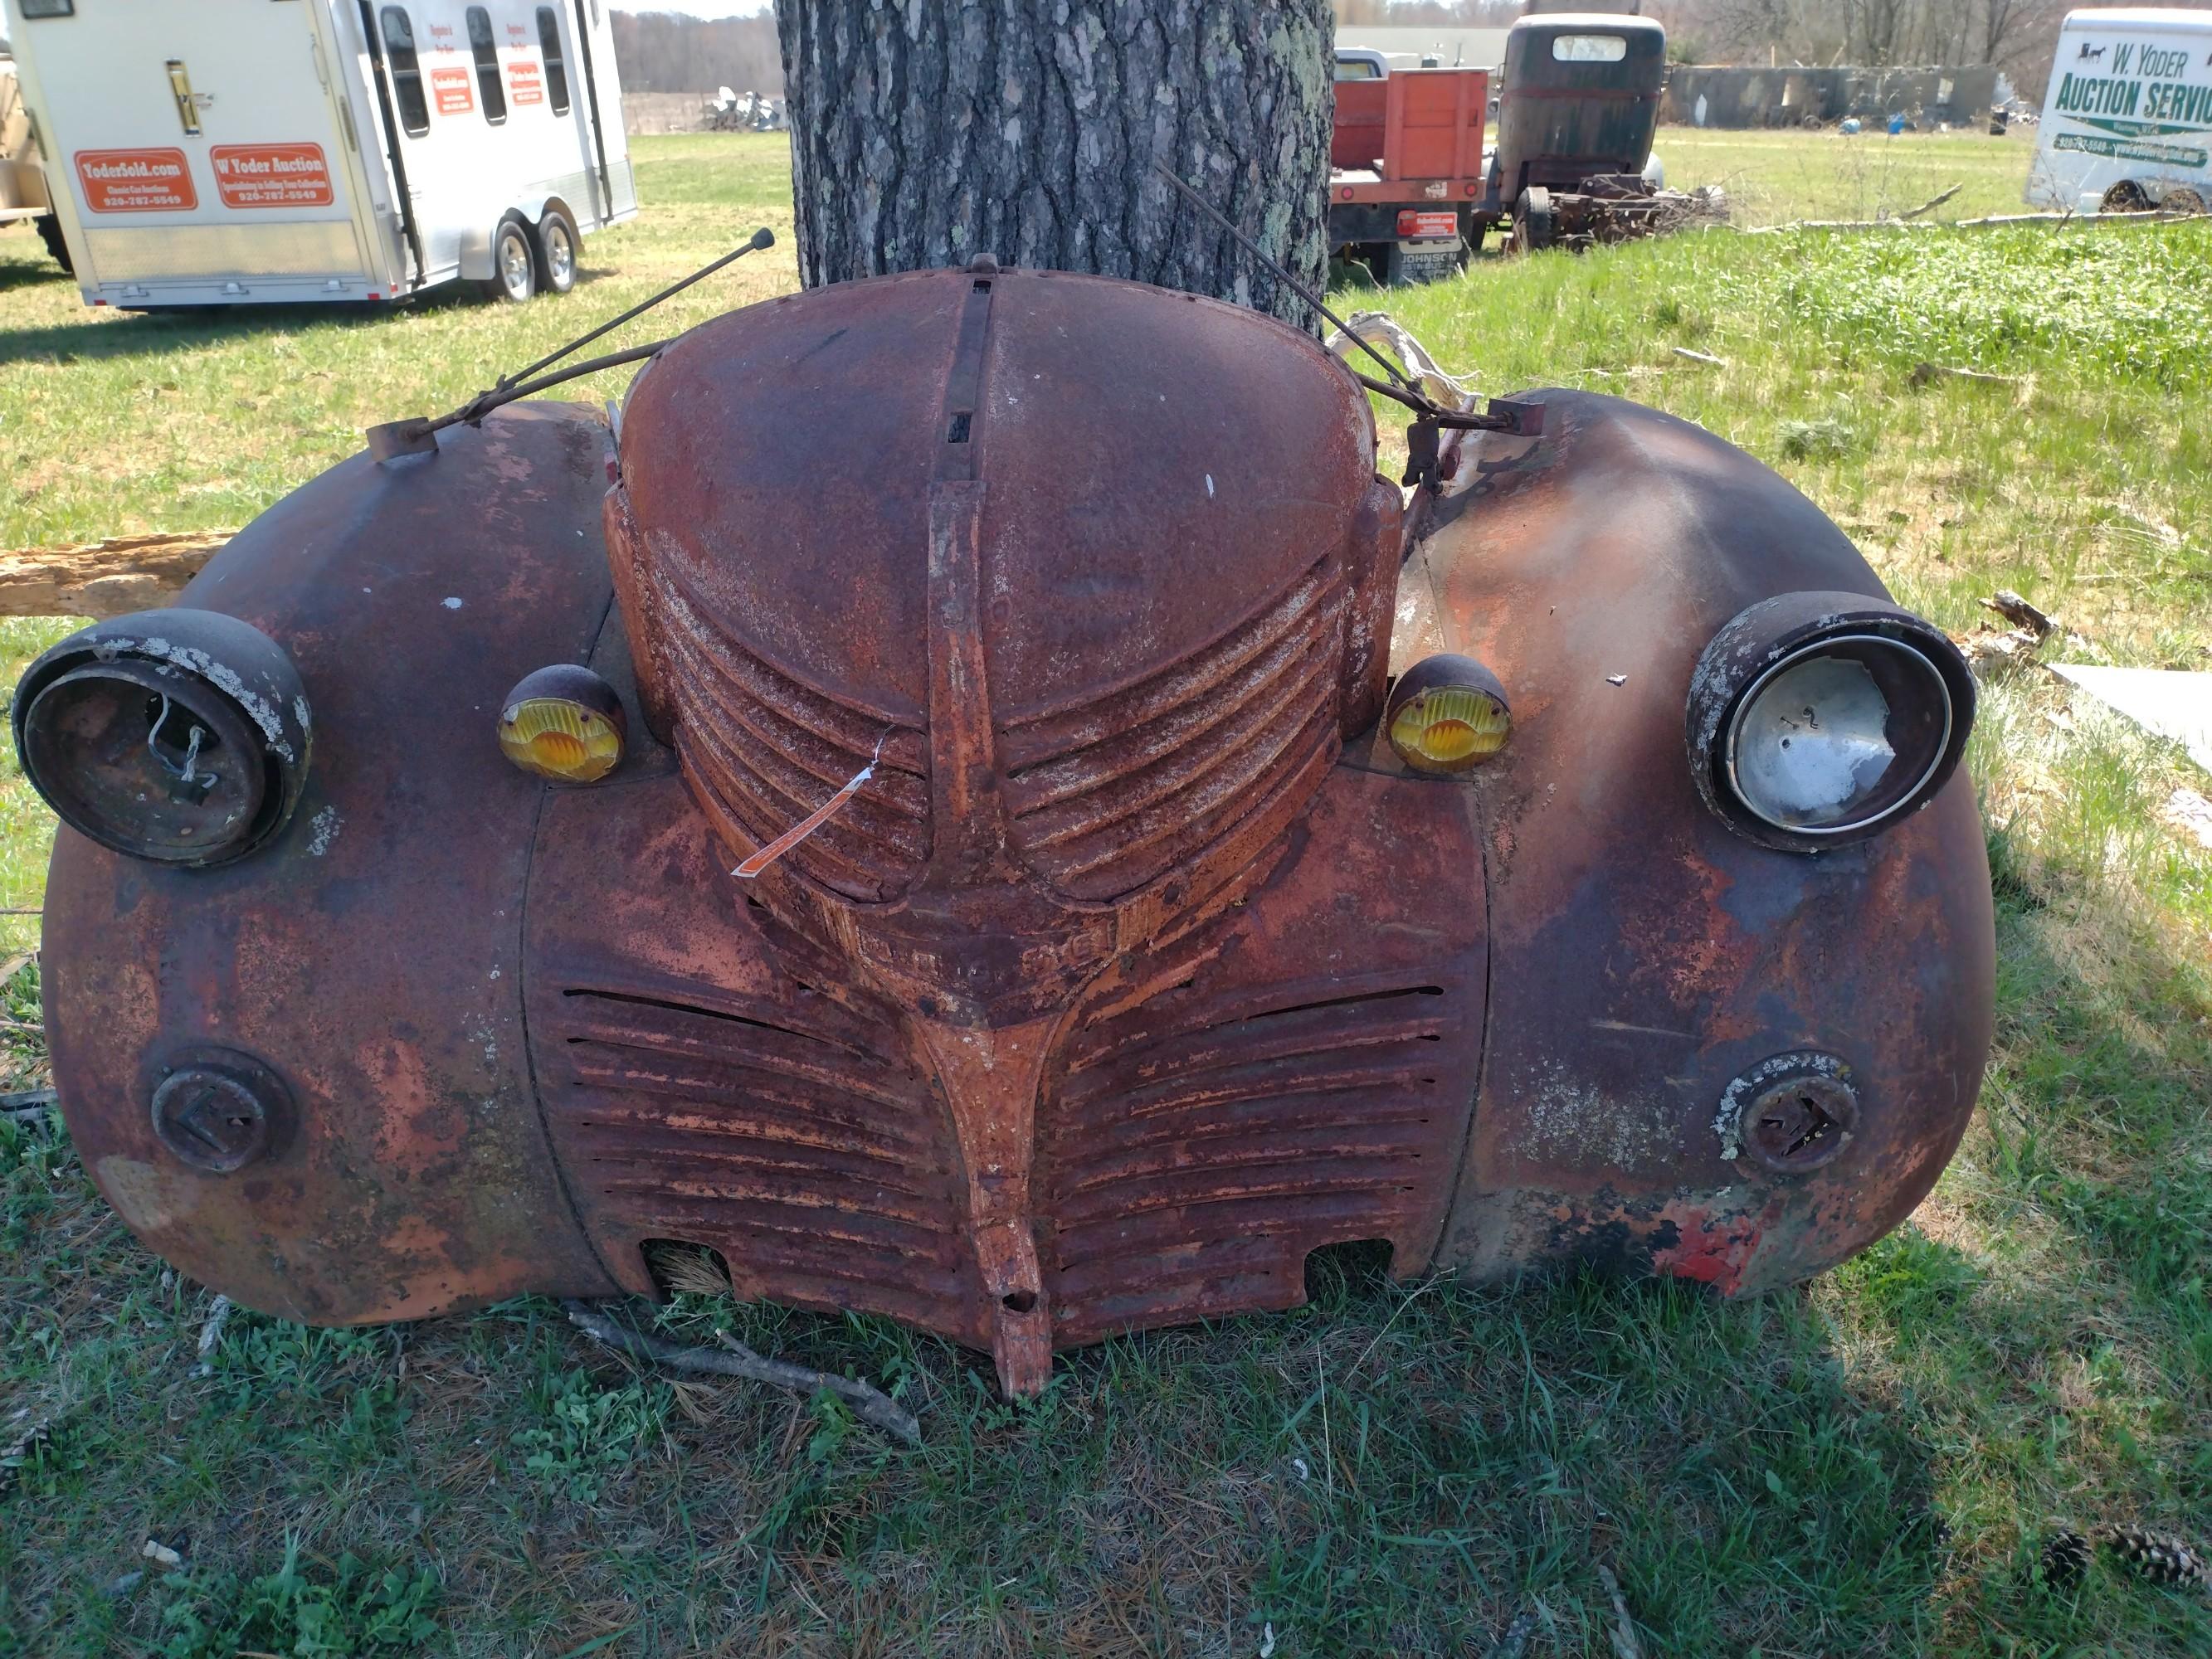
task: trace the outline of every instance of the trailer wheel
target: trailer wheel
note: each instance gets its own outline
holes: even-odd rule
[[[567,294],[574,286],[580,234],[567,210],[556,205],[548,205],[537,229],[538,278],[544,289],[556,295]]]
[[[62,228],[56,216],[47,214],[39,217],[36,222],[42,240],[48,252],[65,273],[73,274],[73,264]]]
[[[2101,208],[2104,212],[2132,213],[2150,211],[2153,204],[2148,194],[2139,184],[2133,180],[2124,180],[2110,187],[2102,198]]]
[[[536,289],[536,255],[527,228],[521,220],[511,218],[502,222],[495,235],[493,248],[494,275],[489,285],[495,296],[508,302],[520,304],[532,298]]]
[[[1523,191],[1515,210],[1508,245],[1509,252],[1526,254],[1551,246],[1554,240],[1554,211],[1551,192],[1543,187],[1531,186]]]

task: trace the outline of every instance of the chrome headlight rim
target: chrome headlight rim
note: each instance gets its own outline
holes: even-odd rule
[[[1976,684],[1963,655],[1939,627],[1892,603],[1861,593],[1809,591],[1782,594],[1749,605],[1717,631],[1698,660],[1686,702],[1686,736],[1693,781],[1704,803],[1735,832],[1772,848],[1815,854],[1880,835],[1931,803],[1955,771],[1972,726]],[[1794,821],[1765,808],[1742,780],[1738,757],[1744,715],[1788,674],[1821,659],[1855,659],[1852,653],[1893,664],[1905,680],[1917,682],[1930,736],[1917,746],[1908,780],[1885,787],[1875,800],[1842,821],[1826,823]]]
[[[1735,798],[1744,809],[1774,830],[1796,836],[1841,839],[1873,833],[1921,800],[1929,781],[1943,765],[1954,724],[1954,701],[1940,670],[1917,647],[1885,633],[1863,631],[1820,638],[1802,646],[1768,667],[1741,694],[1734,717],[1726,722],[1721,761]],[[1897,656],[1930,684],[1940,720],[1940,734],[1929,751],[1927,763],[1908,785],[1887,790],[1887,804],[1835,823],[1817,823],[1780,817],[1767,810],[1743,778],[1741,754],[1746,717],[1757,708],[1764,694],[1778,686],[1795,668],[1844,656],[1843,647],[1870,647]]]

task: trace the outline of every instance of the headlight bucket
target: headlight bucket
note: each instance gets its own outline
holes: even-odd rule
[[[1704,801],[1737,832],[1764,845],[1798,852],[1816,852],[1874,835],[1927,804],[1951,776],[1971,732],[1976,686],[1964,658],[1939,628],[1888,602],[1845,592],[1804,592],[1782,595],[1750,606],[1718,631],[1698,659],[1686,704],[1686,738],[1693,781]]]
[[[100,845],[132,857],[182,867],[213,866],[243,856],[281,830],[297,805],[308,770],[311,716],[303,685],[288,655],[261,631],[233,617],[191,609],[162,609],[109,619],[73,635],[36,659],[18,684],[11,716],[18,758],[28,780],[65,823]]]

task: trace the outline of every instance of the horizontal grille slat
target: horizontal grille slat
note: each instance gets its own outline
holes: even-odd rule
[[[744,747],[762,756],[754,769],[797,799],[819,800],[845,784],[854,774],[873,759],[872,750],[854,753],[786,720],[760,700],[733,695],[727,682],[716,680],[697,660],[689,642],[678,642],[678,656],[696,677],[706,701],[749,741]],[[887,760],[877,764],[864,803],[883,816],[909,819],[918,827],[925,823],[930,807],[925,780]]]
[[[1193,982],[1074,1032],[1039,1127],[1039,1161],[1053,1224],[1054,1293],[1066,1331],[1094,1334],[1165,1315],[1288,1304],[1302,1298],[1304,1255],[1326,1244],[1371,1237],[1419,1248],[1447,1196],[1462,1110],[1445,1099],[1441,1048],[1466,1039],[1463,999],[1450,987],[1372,975],[1273,987]]]
[[[785,996],[737,995],[702,988],[696,1000],[583,984],[533,995],[533,1030],[548,1121],[564,1168],[604,1249],[631,1254],[654,1238],[704,1245],[720,1252],[741,1291],[805,1306],[863,1309],[968,1336],[975,1330],[972,1263],[963,1224],[963,1184],[941,1109],[889,1011],[803,990],[787,982]]]
[[[1097,903],[1135,891],[1220,841],[1320,755],[1334,753],[1343,655],[1344,588],[1332,558],[1323,558],[1216,640],[1130,686],[1077,705],[1008,720],[999,737],[1012,840],[1029,866],[1073,898]]]
[[[929,848],[927,747],[921,720],[830,697],[765,661],[711,618],[712,607],[696,603],[677,560],[660,559],[653,566],[668,672],[678,708],[678,749],[687,775],[754,846],[764,846],[817,809],[864,766],[877,763],[877,775],[841,811],[786,856],[801,873],[853,899],[878,902],[900,892],[921,868]]]
[[[709,722],[691,721],[678,728],[678,748],[695,779],[704,781],[756,841],[763,844],[811,814],[842,786],[823,787],[795,778],[758,744],[742,750]],[[831,849],[874,885],[877,872],[887,866],[903,868],[918,864],[927,852],[927,830],[921,823],[902,819],[855,797],[801,845],[818,854]]]

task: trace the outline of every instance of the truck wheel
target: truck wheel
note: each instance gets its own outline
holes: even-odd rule
[[[1543,187],[1531,186],[1524,191],[1515,209],[1512,228],[1509,240],[1509,251],[1523,254],[1549,248],[1554,241],[1554,213],[1551,192]]]
[[[492,251],[494,272],[489,287],[495,296],[510,303],[526,303],[536,291],[536,256],[526,225],[517,218],[503,221],[495,235]]]
[[[1384,271],[1386,287],[1399,287],[1447,280],[1456,272],[1460,261],[1457,251],[1410,252],[1403,242],[1389,243]]]
[[[569,214],[559,206],[548,206],[537,230],[538,277],[543,289],[559,295],[569,292],[575,282],[580,235]]]
[[[37,221],[40,234],[48,252],[65,273],[73,274],[73,264],[62,228],[56,216],[48,214],[40,216]]]

